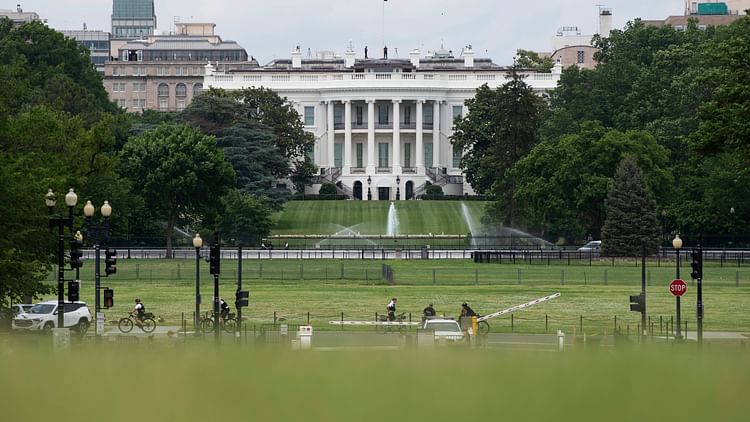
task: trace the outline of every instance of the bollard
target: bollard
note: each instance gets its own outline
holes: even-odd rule
[[[564,338],[565,336],[561,329],[557,331],[558,343],[558,349],[560,352],[564,351]]]
[[[273,316],[273,322],[275,326],[277,322],[277,318],[276,311],[274,311]]]
[[[545,333],[548,332],[548,316],[549,315],[545,314]]]

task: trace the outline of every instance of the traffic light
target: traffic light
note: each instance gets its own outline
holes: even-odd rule
[[[110,308],[114,306],[113,290],[105,287],[104,292],[104,308]]]
[[[220,275],[220,247],[218,243],[213,243],[210,247],[210,260],[209,258],[210,266],[210,274],[215,275]]]
[[[79,301],[79,289],[80,285],[78,281],[69,281],[68,284],[68,301],[72,302]]]
[[[248,307],[249,305],[249,291],[245,291],[237,290],[236,293],[236,299],[235,304],[237,308]]]
[[[111,274],[116,274],[117,253],[116,249],[112,249],[106,248],[105,253],[105,272],[108,277]]]
[[[82,258],[83,254],[82,249],[83,245],[83,241],[76,238],[73,238],[70,242],[70,265],[71,269],[81,268],[83,263],[83,259]]]
[[[645,304],[645,297],[641,294],[636,295],[629,295],[630,301],[630,309],[631,311],[644,313],[646,309]]]
[[[702,279],[702,266],[703,262],[702,255],[702,249],[695,249],[691,251],[691,256],[692,260],[691,265],[692,271],[690,276],[694,279]]]

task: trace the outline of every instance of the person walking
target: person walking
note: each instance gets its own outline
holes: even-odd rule
[[[388,304],[386,309],[387,309],[388,320],[391,321],[395,321],[395,317],[396,309],[397,298],[393,297],[391,300]]]

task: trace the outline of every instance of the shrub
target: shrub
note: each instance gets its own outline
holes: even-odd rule
[[[338,193],[335,185],[331,183],[323,183],[319,191],[319,195],[337,195]]]
[[[442,187],[437,185],[429,185],[425,190],[425,194],[429,196],[440,196],[444,195]]]

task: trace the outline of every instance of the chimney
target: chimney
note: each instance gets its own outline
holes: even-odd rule
[[[473,68],[474,66],[474,56],[475,54],[473,50],[471,45],[468,45],[465,49],[463,53],[464,59],[464,63],[465,67],[469,68]]]
[[[612,29],[612,10],[609,8],[601,8],[599,15],[599,35],[604,38],[609,37],[610,32]]]
[[[419,49],[414,49],[409,53],[411,63],[415,68],[419,68],[420,64],[421,53]]]
[[[300,46],[296,46],[295,50],[292,53],[292,68],[298,69],[302,67],[302,54],[300,48]]]
[[[344,55],[345,61],[345,66],[346,68],[350,68],[354,66],[356,58],[356,52],[355,54],[353,47],[352,42],[353,41],[349,40],[349,44],[346,51]]]

